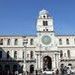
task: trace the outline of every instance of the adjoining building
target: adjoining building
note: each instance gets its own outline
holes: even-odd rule
[[[27,72],[34,73],[37,69],[38,71],[42,70],[40,71],[52,70],[56,70],[57,68],[59,69],[61,65],[65,65],[66,66],[71,65],[74,69],[75,67],[75,36],[73,35],[57,35],[54,31],[53,17],[51,15],[50,16],[48,11],[43,9],[43,11],[42,9],[39,13],[38,19],[37,17],[36,28],[37,32],[36,35],[24,36],[19,36],[15,35],[17,36],[11,35],[1,35],[0,37],[0,75],[1,75],[1,73],[5,73],[6,75],[10,73],[12,74],[15,73],[15,74],[18,73],[18,74],[26,72],[29,73]]]

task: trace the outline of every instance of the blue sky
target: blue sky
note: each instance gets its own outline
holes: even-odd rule
[[[0,0],[0,34],[7,34],[5,35],[14,34],[25,35],[29,35],[36,34],[36,22],[38,15],[39,11],[43,9],[43,8],[49,11],[49,13],[53,16],[54,20],[54,24],[55,32],[59,34],[75,34],[75,0]]]

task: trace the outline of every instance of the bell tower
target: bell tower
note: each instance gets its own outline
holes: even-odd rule
[[[43,9],[43,10],[40,11],[39,14],[37,21],[37,32],[45,32],[54,31],[53,26],[53,18],[50,16],[48,11]]]

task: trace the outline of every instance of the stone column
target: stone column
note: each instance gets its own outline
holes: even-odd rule
[[[23,67],[23,71],[24,73],[22,74],[26,75],[26,64],[24,62]]]
[[[56,67],[55,55],[56,54],[54,54],[51,59],[52,59],[52,69],[54,70]]]
[[[59,68],[59,54],[55,54],[55,65],[56,69]]]
[[[38,58],[39,54],[36,54],[36,60],[37,58],[36,62],[37,68],[38,71],[39,65],[39,61],[38,63],[39,59],[38,60],[39,56]]]

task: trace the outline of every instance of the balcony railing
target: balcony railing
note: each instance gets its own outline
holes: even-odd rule
[[[36,62],[36,59],[26,59],[26,62]]]
[[[63,61],[75,61],[75,59],[73,58],[63,58],[59,60]]]
[[[23,59],[21,58],[7,58],[9,59],[5,58],[1,58],[0,61],[1,62],[23,62]]]

